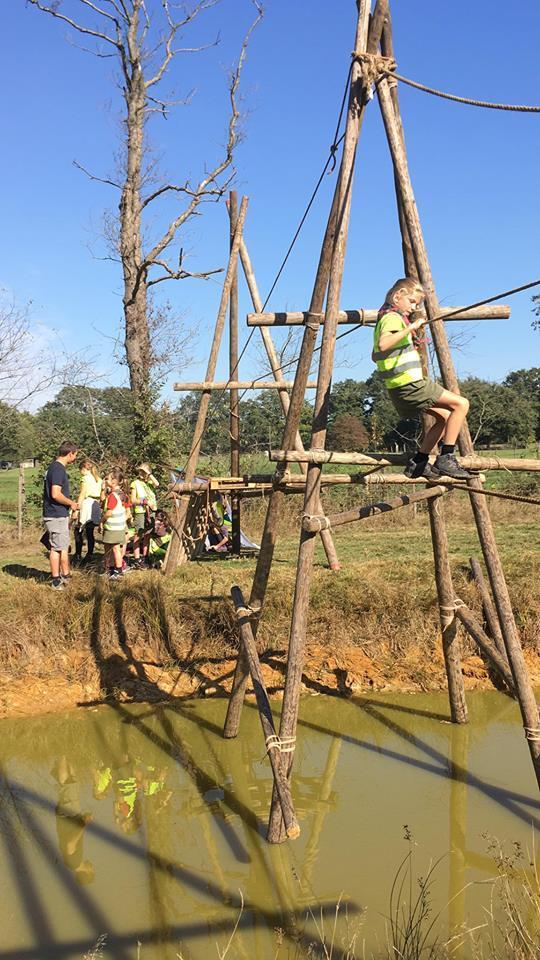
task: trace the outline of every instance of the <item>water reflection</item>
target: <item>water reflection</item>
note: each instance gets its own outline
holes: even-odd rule
[[[411,825],[420,864],[448,852],[448,867],[437,874],[439,906],[447,905],[448,930],[457,935],[483,897],[485,888],[470,884],[495,873],[483,833],[530,844],[530,824],[536,823],[539,804],[515,705],[500,693],[471,696],[471,723],[468,729],[447,724],[444,697],[367,698],[357,702],[315,697],[302,703],[293,792],[302,832],[300,840],[275,847],[263,841],[273,786],[254,707],[245,709],[240,739],[232,742],[221,739],[225,701],[126,707],[118,705],[56,717],[1,722],[1,836],[7,866],[1,879],[1,958],[12,960],[79,958],[105,933],[104,958],[136,958],[140,940],[140,960],[197,960],[217,955],[215,943],[226,944],[244,904],[234,942],[234,957],[306,957],[322,912],[330,918],[342,893],[348,909],[348,922],[342,910],[340,937],[360,923],[367,957],[381,941],[391,881],[402,856],[403,823]]]

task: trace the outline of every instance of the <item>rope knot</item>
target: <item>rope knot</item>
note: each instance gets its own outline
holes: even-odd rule
[[[295,751],[296,738],[295,736],[281,739],[277,734],[273,734],[267,737],[265,742],[268,754],[272,750],[277,750],[281,753],[291,753]]]
[[[362,72],[362,76],[366,93],[368,99],[372,99],[374,86],[386,75],[396,70],[397,65],[395,59],[377,54],[353,51],[352,58],[360,63]]]

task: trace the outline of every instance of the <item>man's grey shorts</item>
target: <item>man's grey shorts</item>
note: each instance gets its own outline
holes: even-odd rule
[[[43,518],[43,523],[46,530],[49,534],[50,539],[51,549],[58,552],[67,551],[70,544],[69,519],[67,516],[58,518]]]

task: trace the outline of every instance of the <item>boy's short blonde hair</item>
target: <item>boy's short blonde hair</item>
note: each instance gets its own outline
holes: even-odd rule
[[[409,277],[398,279],[388,291],[385,298],[385,302],[389,304],[393,304],[393,300],[396,295],[403,290],[409,293],[416,291],[421,292],[424,296],[424,291],[422,286],[416,279]]]

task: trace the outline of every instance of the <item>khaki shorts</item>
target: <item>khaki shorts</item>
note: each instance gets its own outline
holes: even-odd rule
[[[102,543],[108,545],[121,545],[125,544],[126,540],[126,531],[124,530],[120,531],[116,530],[111,531],[111,530],[104,529]]]
[[[438,383],[429,379],[425,379],[403,386],[388,390],[389,397],[399,414],[404,418],[419,419],[421,413],[433,406],[440,399],[444,388]]]
[[[56,552],[63,552],[68,550],[70,545],[69,519],[67,516],[58,518],[43,518],[43,523],[45,530],[49,533],[50,543],[50,548]]]

